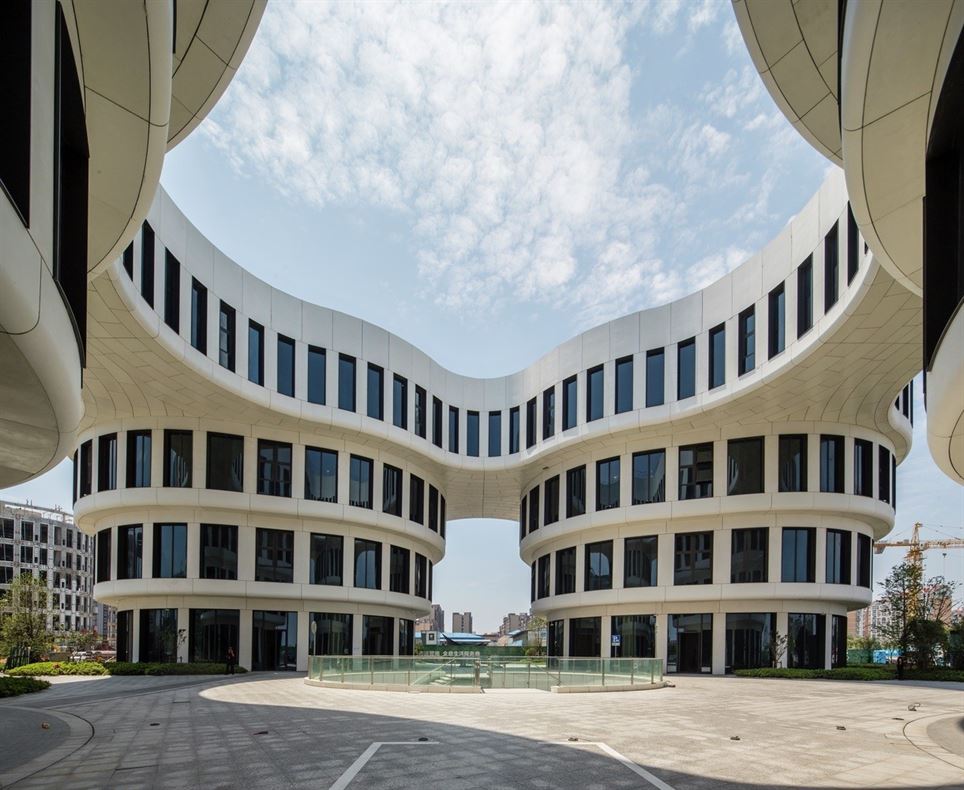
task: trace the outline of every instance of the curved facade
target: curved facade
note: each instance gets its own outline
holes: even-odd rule
[[[77,522],[99,540],[98,598],[120,608],[119,640],[132,658],[217,658],[227,641],[238,643],[244,666],[304,668],[311,650],[379,654],[411,651],[412,621],[430,608],[432,567],[444,556],[445,521],[472,516],[520,518],[520,557],[531,566],[534,610],[548,618],[553,650],[560,655],[652,654],[666,658],[670,670],[717,670],[758,659],[771,633],[801,632],[795,661],[823,665],[844,636],[840,617],[870,601],[870,549],[892,527],[896,464],[909,450],[910,424],[893,400],[915,369],[919,324],[912,302],[857,240],[840,176],[833,176],[776,240],[721,281],[668,305],[627,316],[577,336],[515,375],[480,380],[446,370],[410,344],[364,321],[295,299],[253,277],[212,246],[161,191],[142,230],[120,260],[94,284],[85,419],[76,454]]]

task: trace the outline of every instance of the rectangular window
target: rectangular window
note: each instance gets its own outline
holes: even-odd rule
[[[403,474],[401,469],[387,464],[383,464],[383,512],[400,517],[402,516],[402,494]]]
[[[192,469],[193,457],[192,448],[193,432],[185,430],[164,430],[164,444],[163,483],[165,487],[192,487]]]
[[[782,283],[769,293],[768,298],[768,358],[772,358],[785,349],[785,325],[786,321],[785,310],[785,287]]]
[[[813,262],[811,254],[797,269],[797,338],[801,337],[813,327]]]
[[[454,453],[459,453],[459,408],[450,405],[448,412],[448,451]]]
[[[220,300],[219,315],[219,364],[231,372],[235,372],[236,336],[236,313],[234,308]]]
[[[204,579],[236,580],[238,576],[238,527],[234,525],[200,524],[199,576]]]
[[[338,459],[337,452],[325,449],[312,447],[306,447],[305,466],[305,499],[333,503],[337,502],[337,473]]]
[[[520,535],[520,541],[526,537],[527,531],[527,499],[524,495],[520,503],[519,517]]]
[[[825,271],[824,294],[824,312],[828,311],[837,302],[839,293],[838,236],[838,227],[836,222],[825,238],[824,243]]]
[[[520,448],[520,407],[511,407],[509,413],[509,454],[515,454],[519,452]]]
[[[547,439],[554,435],[555,427],[555,391],[554,387],[550,387],[543,392],[543,440]]]
[[[779,441],[778,492],[806,492],[808,488],[807,471],[807,435],[780,435]]]
[[[589,657],[599,659],[601,650],[601,617],[588,617],[570,618],[569,623],[569,657]]]
[[[430,598],[428,579],[429,572],[427,572],[427,558],[416,552],[415,559],[415,586],[414,584],[415,596],[423,598]]]
[[[153,578],[186,578],[187,552],[187,524],[154,524]]]
[[[872,541],[870,537],[862,534],[857,534],[857,585],[868,588],[872,587]]]
[[[117,611],[117,646],[116,661],[127,662],[132,661],[133,649],[133,610]]]
[[[390,549],[389,591],[408,595],[410,591],[410,561],[411,550],[392,545]]]
[[[110,581],[111,577],[110,559],[111,557],[111,529],[107,528],[99,531],[96,536],[96,583]]]
[[[612,589],[612,556],[613,542],[609,540],[585,544],[585,568],[584,589],[588,591]]]
[[[624,587],[649,587],[657,585],[658,546],[658,536],[646,536],[625,539],[624,550]]]
[[[885,446],[878,445],[878,497],[881,501],[890,502],[890,473],[891,469],[890,452]]]
[[[374,589],[381,589],[381,543],[364,539],[356,538],[354,542],[354,586],[359,588]]]
[[[632,494],[632,505],[646,504],[665,501],[665,450],[660,449],[645,452],[635,453],[632,458],[633,467]]]
[[[151,461],[152,433],[149,429],[141,431],[128,431],[127,436],[127,458],[126,483],[127,487],[151,487]]]
[[[143,529],[142,524],[118,526],[117,567],[116,578],[120,580],[129,579],[142,579]]]
[[[488,457],[497,457],[501,455],[501,432],[502,416],[501,411],[490,411],[488,418]]]
[[[367,416],[374,419],[380,420],[384,420],[384,371],[382,367],[369,363],[367,369]]]
[[[708,388],[712,389],[721,386],[725,383],[725,324],[721,324],[709,330],[708,341],[709,354],[708,371]]]
[[[264,379],[264,327],[253,320],[249,320],[248,335],[248,380],[263,387]]]
[[[755,369],[755,308],[751,306],[739,314],[738,319],[738,375],[742,375]]]
[[[543,521],[544,525],[548,525],[557,522],[559,517],[560,475],[555,475],[545,481],[544,506],[544,516]]]
[[[599,365],[587,371],[586,386],[586,421],[589,422],[602,418],[604,411],[604,373],[603,366]]]
[[[665,397],[665,356],[664,349],[660,348],[647,351],[646,362],[646,407],[651,407],[663,405]]]
[[[705,444],[684,446],[679,448],[679,500],[713,497],[713,446],[711,442]]]
[[[801,668],[820,669],[824,668],[825,658],[825,615],[788,613],[788,637],[787,664],[788,668]]]
[[[257,493],[263,495],[287,497],[292,496],[292,444],[265,440],[258,440],[258,458]]]
[[[191,343],[194,348],[203,354],[207,352],[207,288],[196,279],[192,277],[191,300]]]
[[[289,530],[268,529],[258,528],[256,532],[256,556],[255,581],[261,581],[287,583],[293,582],[293,554],[294,532]]]
[[[369,509],[373,509],[373,472],[374,462],[370,459],[354,455],[350,455],[349,505]]]
[[[712,584],[713,544],[713,532],[698,532],[677,534],[675,538],[674,567],[674,585]]]
[[[427,394],[424,388],[416,385],[415,390],[414,417],[416,435],[424,439],[427,434]]]
[[[852,541],[851,532],[842,530],[828,529],[826,533],[826,583],[849,585],[851,581],[851,545]]]
[[[696,389],[696,347],[695,338],[678,343],[678,363],[677,398],[680,400],[694,396]]]
[[[79,493],[81,497],[92,494],[93,442],[93,440],[88,440],[81,445],[80,450]]]
[[[112,490],[116,488],[117,480],[117,434],[113,433],[99,437],[98,442],[98,491]]]
[[[410,619],[402,618],[398,618],[398,654],[401,656],[410,656],[414,655],[415,621]]]
[[[844,437],[831,435],[820,435],[820,492],[844,493]]]
[[[326,401],[326,349],[309,345],[307,356],[307,400],[311,403],[325,405]]]
[[[633,360],[632,355],[615,360],[615,414],[623,413],[633,410]]]
[[[243,474],[244,442],[243,437],[216,433],[207,433],[207,488],[212,489],[241,492],[243,488]]]
[[[339,535],[312,533],[310,539],[309,584],[339,586],[343,585],[343,546],[344,538]]]
[[[354,412],[356,408],[356,361],[354,357],[339,353],[338,378],[338,409]]]
[[[740,612],[726,614],[726,647],[725,664],[726,670],[761,668],[771,666],[773,641],[776,630],[776,613]]]
[[[479,457],[479,412],[475,411],[467,411],[467,455],[471,457]]]
[[[142,226],[141,265],[141,296],[152,308],[154,305],[154,281],[155,273],[154,269],[155,255],[155,235],[151,226],[145,221]]]
[[[443,405],[441,400],[437,397],[433,396],[432,407],[432,424],[433,444],[440,448],[442,447],[443,435]]]
[[[859,265],[859,238],[857,224],[850,204],[848,201],[847,214],[847,281],[849,285],[852,282],[858,271]]]
[[[556,551],[556,562],[555,595],[574,593],[576,590],[576,547]]]
[[[434,485],[429,485],[429,513],[428,511],[429,520],[428,526],[433,532],[438,532],[439,528],[439,494],[438,490]]]
[[[0,72],[0,94],[3,98],[5,120],[0,137],[0,189],[7,193],[24,226],[30,226],[31,79],[31,49],[32,3],[28,0],[9,2],[0,6],[0,28],[3,32],[3,68]]]
[[[536,444],[537,436],[537,403],[536,398],[531,398],[526,405],[526,449],[532,448]]]
[[[529,529],[530,533],[539,529],[540,525],[540,488],[537,486],[530,491],[528,499],[529,503]]]
[[[174,663],[177,659],[176,655],[178,634],[177,609],[171,608],[164,609],[140,609],[139,658],[141,662]]]
[[[762,493],[764,489],[764,437],[754,437],[742,439],[732,439],[728,441],[727,490],[727,495],[736,495]]]
[[[236,651],[238,646],[238,637],[240,629],[240,611],[236,609],[190,609],[189,632],[189,660],[193,662],[205,662],[222,663],[229,647]]]
[[[566,504],[566,517],[571,518],[575,516],[583,515],[586,511],[585,505],[586,489],[586,466],[580,466],[567,471],[566,476],[567,485]]]
[[[596,465],[596,511],[616,508],[619,507],[620,467],[620,461],[619,457],[612,458],[598,461]]]
[[[796,582],[811,583],[815,581],[815,536],[816,532],[814,528],[784,528],[782,535],[782,567],[781,578],[782,582]]]
[[[563,381],[563,423],[562,430],[564,431],[576,426],[577,422],[577,376],[572,376]]]
[[[283,395],[294,397],[295,391],[295,340],[279,334],[277,338],[277,391]]]
[[[551,554],[546,554],[538,558],[537,565],[537,582],[536,595],[537,599],[549,597],[550,593],[550,570]]]
[[[731,568],[731,583],[760,583],[768,581],[768,528],[732,529]]]
[[[420,524],[424,524],[424,481],[419,477],[410,473],[409,519],[414,522]]]
[[[392,400],[393,416],[393,425],[404,430],[408,428],[407,417],[408,404],[407,406],[408,382],[404,377],[395,374],[393,377],[393,396]]]
[[[165,297],[164,312],[164,321],[175,333],[179,332],[180,296],[180,265],[178,260],[173,256],[169,250],[165,250],[165,272],[164,293]]]
[[[317,623],[317,629],[314,634],[313,643],[313,655],[326,655],[347,656],[352,654],[353,646],[353,615],[336,613],[321,613],[311,612],[311,622]]]
[[[130,279],[133,280],[134,272],[134,246],[133,241],[125,248],[123,255],[123,266]]]
[[[860,496],[873,497],[873,442],[855,438],[854,443],[854,494]]]

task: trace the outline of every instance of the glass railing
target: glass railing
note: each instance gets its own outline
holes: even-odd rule
[[[308,679],[349,686],[450,687],[485,689],[538,689],[547,691],[555,687],[629,687],[662,682],[662,660],[654,658],[628,658],[612,659],[496,656],[476,657],[450,657],[424,655],[395,657],[373,656],[309,656]]]

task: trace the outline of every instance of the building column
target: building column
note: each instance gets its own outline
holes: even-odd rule
[[[604,613],[601,617],[601,658],[608,658],[611,654],[612,618]]]
[[[723,675],[725,672],[726,644],[726,614],[720,610],[712,613],[712,674],[717,675]]]
[[[776,614],[776,633],[784,638],[788,637],[788,611],[778,611]],[[778,667],[785,668],[788,664],[788,658],[786,649],[778,662]]]
[[[833,614],[828,611],[824,617],[824,646],[823,669],[829,669],[832,667],[832,634]]]
[[[352,618],[352,655],[358,656],[362,654],[363,617],[362,613],[356,611]]]
[[[238,658],[238,664],[248,669],[252,668],[253,613],[251,609],[241,609],[239,612],[239,623],[238,644],[236,647],[236,651]]]
[[[177,651],[177,661],[180,663],[187,663],[190,659],[189,653],[190,639],[190,608],[178,607],[177,612],[177,632],[178,636]]]
[[[661,659],[663,672],[665,673],[667,664],[668,615],[664,613],[660,613],[656,615],[654,640],[655,646],[655,658]]]
[[[131,611],[131,661],[137,663],[140,659],[139,651],[140,641],[140,608],[133,608]]]
[[[311,646],[310,617],[307,611],[299,611],[297,614],[298,619],[297,632],[297,643],[296,666],[298,672],[307,672],[308,666],[308,658]]]

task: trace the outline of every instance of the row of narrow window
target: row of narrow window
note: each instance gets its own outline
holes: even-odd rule
[[[786,348],[785,284],[781,283],[768,294],[768,358],[773,358]],[[797,338],[801,337],[813,327],[813,255],[797,268]],[[756,306],[751,306],[738,315],[738,373],[742,376],[756,368]],[[322,405],[327,404],[327,349],[309,344],[307,352],[307,401]],[[665,399],[665,347],[645,352],[645,407],[661,406]],[[677,342],[677,399],[682,400],[696,395],[696,336]],[[222,300],[218,311],[218,359],[220,366],[235,372],[236,310]],[[165,249],[165,288],[164,321],[176,332],[180,331],[180,262]],[[199,352],[207,355],[207,287],[192,277],[190,343]],[[337,408],[356,413],[358,361],[354,356],[338,353]],[[276,387],[280,394],[295,397],[296,340],[278,333]],[[824,312],[838,302],[838,236],[836,223],[824,239]],[[264,387],[265,327],[251,318],[248,322],[248,380]],[[615,360],[614,412],[618,414],[634,410],[632,355]],[[369,418],[385,420],[385,368],[368,362],[365,413]],[[709,330],[708,379],[710,390],[725,384],[725,323]],[[603,364],[586,371],[585,422],[591,422],[604,417],[605,390]],[[142,236],[141,296],[153,307],[154,301],[154,232],[145,221]],[[409,381],[396,373],[392,378],[392,425],[408,431]],[[562,381],[562,431],[578,425],[577,375]],[[414,386],[414,433],[428,439],[428,393],[421,386]],[[541,431],[543,440],[555,435],[556,389],[554,385],[543,392]],[[480,457],[480,410],[466,410],[465,454]],[[488,411],[488,457],[502,456],[502,410]],[[521,405],[508,409],[508,454],[519,453],[521,446]],[[856,225],[848,205],[848,284],[856,275],[858,263]],[[525,448],[535,446],[539,429],[536,397],[526,402]],[[460,453],[460,408],[448,405],[448,452]],[[431,406],[433,444],[443,447],[443,402],[433,395]],[[124,267],[133,279],[133,243],[124,251]]]
[[[207,489],[242,492],[244,475],[244,436],[207,432],[206,482]],[[293,446],[289,443],[258,439],[256,493],[270,496],[289,497],[293,496],[292,465]],[[304,499],[338,503],[338,451],[309,446],[305,448]],[[163,487],[193,487],[193,431],[168,429],[163,431]],[[446,503],[438,488],[409,472],[409,520],[427,526],[445,538]],[[126,488],[150,487],[153,433],[150,429],[127,431]],[[374,510],[374,480],[376,461],[351,453],[349,460],[348,505]],[[95,442],[98,456],[97,491],[114,490],[118,484],[117,453],[118,433],[99,436]],[[382,512],[399,517],[403,515],[403,469],[382,462]],[[94,440],[87,440],[74,455],[74,501],[92,493]]]
[[[727,495],[764,493],[764,436],[728,440],[727,445]],[[680,447],[678,451],[678,499],[683,500],[713,497],[714,470],[712,442]],[[642,505],[666,501],[666,449],[657,449],[631,454],[631,505]],[[556,523],[560,516],[561,476],[556,474],[533,488],[521,500],[519,518],[521,540],[542,525]],[[779,435],[778,446],[778,492],[805,492],[809,490],[807,453],[808,436],[804,434]],[[819,492],[844,493],[844,466],[845,436],[821,435],[819,441],[820,465]],[[620,507],[621,457],[598,460],[595,465],[595,510],[600,511]],[[853,494],[873,498],[874,446],[870,440],[853,439],[854,473]],[[581,465],[565,472],[565,518],[571,518],[586,513],[587,466]],[[878,498],[896,507],[896,462],[888,449],[878,444]]]
[[[199,579],[238,580],[238,527],[234,525],[201,524],[199,543]],[[294,583],[294,530],[256,528],[254,581]],[[431,599],[433,564],[423,555],[408,549],[390,544],[388,548],[389,576],[389,591]],[[153,565],[150,578],[187,578],[187,553],[188,529],[185,523],[154,523],[153,528]],[[315,585],[345,586],[345,538],[340,535],[310,533],[308,584]],[[143,566],[144,524],[118,526],[115,578],[121,580],[147,578]],[[351,587],[382,590],[383,543],[355,537],[353,563],[350,573]],[[97,583],[111,581],[111,552],[112,528],[106,528],[97,534],[96,577]]]
[[[674,537],[673,586],[721,583],[713,574],[713,531],[678,533]],[[765,583],[769,581],[769,527],[731,530],[730,583]],[[816,527],[786,527],[782,529],[781,583],[816,583]],[[531,565],[531,597],[532,601],[550,596],[550,565],[554,560],[555,596],[577,592],[576,547],[569,548],[540,556]],[[658,535],[624,538],[622,588],[653,587],[658,585]],[[584,544],[584,566],[581,591],[610,590],[616,585],[613,576],[613,539]],[[851,556],[854,532],[829,528],[826,532],[826,552],[825,583],[851,585]],[[869,536],[857,533],[856,585],[871,588],[872,542]]]

